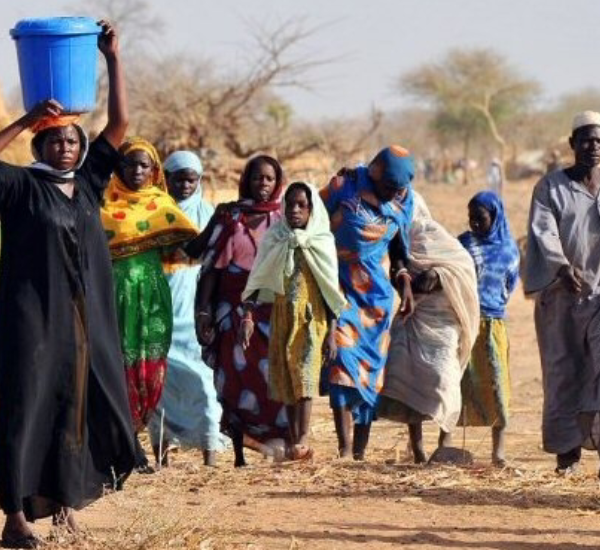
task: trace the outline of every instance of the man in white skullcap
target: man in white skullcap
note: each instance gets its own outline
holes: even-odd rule
[[[574,117],[569,143],[574,153],[574,164],[566,169],[558,169],[544,176],[534,189],[531,204],[525,270],[525,293],[536,293],[535,322],[542,367],[544,398],[542,431],[544,450],[557,455],[557,474],[572,473],[579,465],[582,445],[597,447],[591,434],[592,422],[600,408],[600,206],[598,194],[600,190],[600,112],[586,111]]]

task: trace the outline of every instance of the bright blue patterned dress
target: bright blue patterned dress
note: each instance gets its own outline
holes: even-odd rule
[[[336,358],[330,365],[329,380],[330,386],[330,401],[332,408],[348,407],[352,410],[355,422],[361,424],[370,423],[373,419],[384,378],[384,366],[386,362],[390,338],[389,333],[394,300],[394,290],[390,282],[388,248],[391,241],[399,231],[401,236],[407,234],[412,218],[412,189],[408,186],[408,192],[402,201],[398,198],[382,203],[376,196],[366,167],[360,166],[353,171],[352,177],[335,177],[320,194],[330,214],[332,231],[335,237],[338,251],[340,284],[350,305],[339,317],[336,337],[338,352]],[[403,243],[409,242],[404,238]]]

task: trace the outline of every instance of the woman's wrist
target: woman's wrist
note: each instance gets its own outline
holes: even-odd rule
[[[401,278],[405,278],[409,284],[412,280],[412,278],[407,268],[401,268],[396,271],[393,275],[395,281],[399,281]]]

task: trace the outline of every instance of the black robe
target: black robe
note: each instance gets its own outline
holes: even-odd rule
[[[111,260],[100,216],[102,195],[118,159],[117,153],[101,135],[91,146],[86,160],[76,174],[73,198],[68,198],[56,185],[56,177],[39,169],[17,167],[0,162],[0,216],[2,227],[0,274],[0,504],[6,514],[23,510],[29,520],[46,516],[65,506],[79,509],[101,496],[107,486],[115,486],[130,473],[134,462],[134,442],[114,301]]]

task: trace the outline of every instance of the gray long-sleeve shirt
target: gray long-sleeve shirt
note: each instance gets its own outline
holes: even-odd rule
[[[526,293],[538,292],[555,282],[559,268],[568,264],[581,270],[584,282],[583,295],[600,294],[600,205],[598,200],[581,184],[570,179],[563,170],[557,170],[541,178],[534,189],[531,203],[525,267],[524,287]]]

